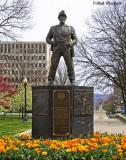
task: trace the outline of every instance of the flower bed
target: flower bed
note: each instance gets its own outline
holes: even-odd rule
[[[0,160],[53,160],[125,160],[126,158],[126,136],[122,135],[110,135],[98,133],[96,133],[92,136],[91,136],[80,138],[59,139],[55,140],[47,139],[33,139],[28,135],[22,135],[18,137],[4,137],[0,138]]]

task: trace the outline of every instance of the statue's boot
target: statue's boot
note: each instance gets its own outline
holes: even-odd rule
[[[75,80],[70,80],[70,82],[71,86],[75,86]]]
[[[49,87],[50,86],[54,85],[54,81],[50,80],[48,82]]]

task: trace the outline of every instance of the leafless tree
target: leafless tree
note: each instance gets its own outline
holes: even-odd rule
[[[31,10],[32,0],[0,0],[0,36],[2,40],[5,39],[11,39],[15,40],[18,35],[19,32],[18,31],[27,29],[28,28],[32,25],[30,24],[31,18]]]
[[[76,63],[78,66],[78,75],[80,75],[81,81],[83,81],[87,84],[93,84],[95,87],[100,88],[102,87],[104,89],[115,86],[119,88],[121,92],[123,101],[125,105],[126,103],[126,4],[125,0],[121,0],[121,5],[108,5],[101,9],[98,9],[92,16],[92,18],[90,22],[88,22],[89,33],[82,38],[79,42],[78,47],[77,45]]]

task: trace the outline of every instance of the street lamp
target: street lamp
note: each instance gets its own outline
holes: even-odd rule
[[[25,76],[23,80],[25,92],[25,100],[24,113],[23,120],[26,121],[28,120],[27,111],[27,107],[26,109],[27,105],[27,102],[26,93],[27,79]]]

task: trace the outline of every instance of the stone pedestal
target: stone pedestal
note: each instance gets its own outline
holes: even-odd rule
[[[72,86],[40,86],[36,87],[33,87],[32,90],[32,136],[35,138],[39,137],[56,136],[67,136],[71,134],[77,136],[81,134],[84,134],[93,133],[93,89],[92,87]]]

